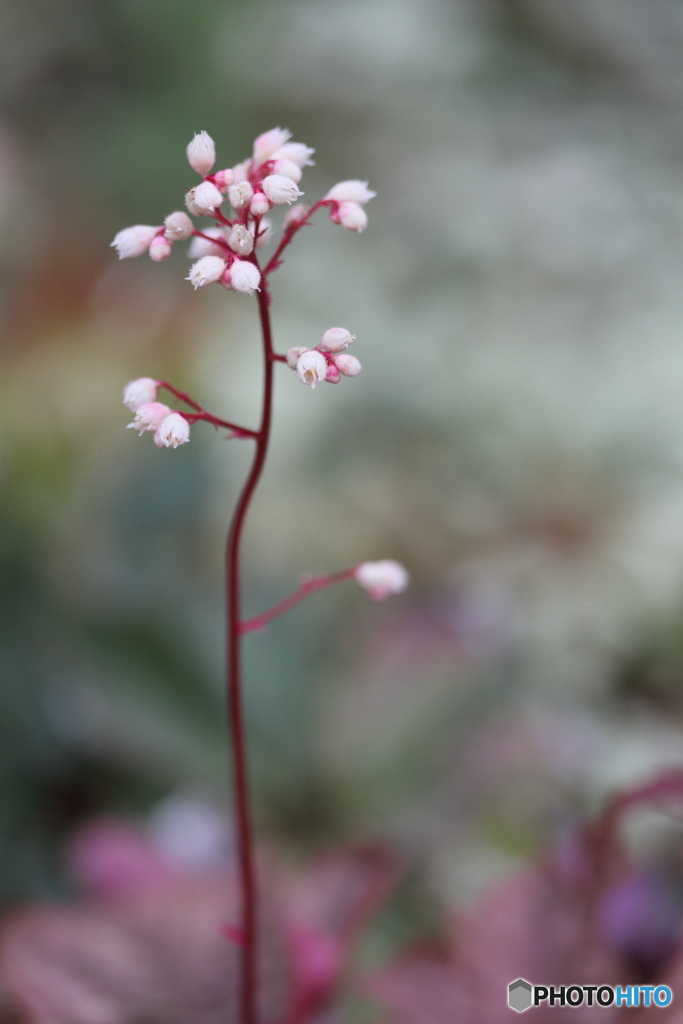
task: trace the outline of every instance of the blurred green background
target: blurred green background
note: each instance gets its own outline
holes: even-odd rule
[[[168,263],[116,261],[108,243],[121,226],[160,222],[194,181],[183,151],[193,132],[205,129],[216,139],[221,167],[247,157],[254,135],[280,124],[318,151],[302,185],[311,198],[341,179],[358,176],[378,191],[362,238],[321,221],[304,233],[274,281],[277,348],[313,344],[332,323],[354,330],[364,374],[335,388],[306,389],[283,367],[279,373],[274,444],[250,522],[244,560],[246,611],[252,615],[296,588],[300,572],[331,572],[365,559],[397,557],[413,574],[410,592],[384,606],[371,605],[352,584],[317,596],[247,643],[248,704],[256,812],[261,837],[277,848],[301,854],[362,838],[385,837],[403,851],[433,895],[458,905],[613,791],[683,761],[683,4],[664,0],[4,0],[0,26],[0,252],[3,298],[0,385],[0,895],[8,901],[64,891],[59,850],[77,824],[103,811],[145,815],[174,793],[223,805],[229,795],[222,695],[222,547],[248,451],[198,427],[185,448],[159,451],[129,431],[119,395],[126,380],[145,375],[171,379],[220,415],[255,422],[260,357],[254,301],[216,289],[191,291],[181,245]]]

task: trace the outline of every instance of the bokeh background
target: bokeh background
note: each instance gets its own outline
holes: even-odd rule
[[[262,841],[285,856],[300,857],[361,839],[387,839],[414,868],[395,911],[398,931],[418,935],[436,906],[464,907],[495,878],[538,852],[612,793],[683,762],[683,5],[674,0],[82,0],[4,0],[0,30],[0,258],[2,269],[0,404],[0,896],[8,902],[65,895],[62,846],[76,826],[103,812],[137,816],[182,846],[229,800],[222,692],[222,551],[227,523],[246,464],[246,449],[198,427],[186,448],[159,451],[126,429],[122,384],[143,374],[172,379],[222,416],[254,420],[258,398],[258,337],[254,303],[242,296],[189,288],[181,245],[168,262],[116,261],[108,243],[123,225],[160,222],[194,181],[183,152],[194,131],[209,130],[225,167],[249,155],[252,137],[279,124],[318,151],[302,185],[310,198],[348,176],[367,179],[378,192],[361,238],[321,220],[300,238],[274,282],[277,347],[312,343],[333,323],[353,329],[364,374],[335,388],[305,389],[284,367],[278,377],[275,443],[249,526],[245,555],[247,613],[253,614],[295,589],[301,571],[332,572],[365,559],[396,557],[412,572],[411,591],[383,606],[371,605],[352,583],[315,597],[247,643],[248,706],[256,814]],[[671,827],[658,819],[633,838],[646,859],[671,849]]]

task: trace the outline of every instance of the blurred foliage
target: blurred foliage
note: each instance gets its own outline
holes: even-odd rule
[[[397,935],[418,933],[436,894],[461,902],[616,788],[683,759],[680,609],[683,605],[683,309],[679,280],[683,271],[683,11],[665,0],[366,1],[176,0],[5,0],[0,36],[0,265],[3,298],[0,391],[0,864],[4,899],[65,891],[58,850],[77,822],[110,809],[143,815],[177,789],[226,798],[228,789],[222,684],[222,553],[226,524],[245,465],[245,451],[197,428],[188,448],[165,453],[126,432],[118,395],[125,380],[148,373],[172,379],[226,415],[253,419],[258,365],[254,311],[243,297],[190,292],[179,253],[163,266],[115,263],[107,245],[125,223],[158,221],[181,202],[191,179],[183,151],[194,130],[210,130],[226,167],[245,157],[255,134],[281,123],[319,151],[304,185],[312,196],[339,179],[358,176],[379,189],[362,239],[320,223],[302,238],[275,282],[274,316],[280,350],[343,322],[357,332],[362,377],[312,395],[284,370],[278,381],[276,437],[246,540],[246,607],[254,613],[294,589],[300,571],[331,571],[369,557],[399,557],[414,577],[410,595],[386,607],[369,606],[351,585],[322,594],[247,643],[248,708],[256,808],[262,836],[296,853],[378,834],[400,847],[413,871],[388,918]]]

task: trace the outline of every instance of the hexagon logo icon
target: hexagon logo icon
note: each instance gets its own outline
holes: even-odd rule
[[[520,1013],[529,1009],[532,1005],[532,985],[524,979],[519,978],[508,985],[508,1006],[512,1009]]]

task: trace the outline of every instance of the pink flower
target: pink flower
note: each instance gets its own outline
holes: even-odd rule
[[[284,175],[274,174],[268,176],[263,180],[262,185],[263,190],[270,202],[274,204],[290,204],[303,194],[292,180]]]
[[[271,203],[263,192],[257,190],[252,199],[250,205],[250,212],[255,216],[259,217],[267,213],[271,206]]]
[[[185,212],[181,211],[177,211],[168,215],[165,219],[165,235],[167,239],[174,241],[186,239],[192,235],[194,228],[193,223]]]
[[[188,145],[186,149],[187,158],[190,165],[197,173],[204,177],[209,173],[215,162],[216,156],[215,145],[213,140],[206,131],[202,131],[196,134],[193,139]]]
[[[204,216],[212,214],[214,210],[222,204],[224,198],[220,190],[211,181],[205,181],[189,191],[186,197],[186,204],[190,212],[195,214]]]
[[[360,234],[367,226],[368,220],[367,215],[361,205],[350,201],[340,203],[336,211],[331,218],[337,223],[349,230],[357,231]]]
[[[148,250],[159,229],[148,225],[135,225],[118,232],[111,244],[117,251],[119,259],[123,259],[136,257]]]
[[[163,235],[157,235],[153,240],[150,246],[149,251],[150,258],[156,262],[164,261],[170,257],[172,250],[172,243]]]
[[[333,361],[339,372],[345,376],[350,377],[358,375],[362,369],[361,364],[357,358],[350,354],[342,353],[333,356]]]
[[[315,150],[301,143],[289,142],[276,150],[272,155],[272,160],[287,160],[293,162],[300,168],[307,166],[313,166],[314,162],[309,158],[314,154]]]
[[[357,204],[364,205],[371,199],[378,194],[368,188],[368,183],[353,179],[340,182],[334,186],[329,191],[324,198],[335,200],[340,203],[347,202],[352,202]]]
[[[226,252],[226,248],[218,243],[214,244],[206,238],[200,237],[194,237],[190,245],[188,252],[189,259],[198,259],[210,255],[222,257]],[[222,228],[216,227],[208,227],[201,234],[217,239],[225,239],[225,234]]]
[[[253,250],[254,246],[254,238],[251,232],[242,224],[237,224],[233,226],[228,239],[228,243],[231,249],[240,256],[249,256]]]
[[[165,404],[154,401],[140,404],[135,411],[136,415],[134,421],[126,426],[129,429],[137,429],[140,437],[144,431],[156,431],[160,424],[171,412],[170,408]]]
[[[226,261],[219,256],[209,255],[200,259],[191,267],[190,272],[187,278],[193,285],[195,289],[219,281],[227,267]]]
[[[376,562],[364,562],[357,567],[354,574],[356,581],[372,600],[379,601],[386,599],[390,595],[403,592],[408,585],[409,575],[404,567],[398,562],[391,560],[384,560]]]
[[[310,386],[313,390],[317,384],[325,380],[327,372],[327,362],[324,356],[320,352],[313,350],[305,350],[299,357],[296,364],[296,371],[299,378],[303,383]]]
[[[277,175],[281,175],[288,178],[297,184],[301,179],[302,175],[302,170],[297,164],[290,160],[284,159],[279,159],[274,162],[273,167],[273,173]]]
[[[143,377],[131,381],[124,387],[123,394],[123,402],[132,412],[136,412],[143,405],[156,402],[158,385],[156,381],[150,378]]]
[[[253,197],[254,193],[253,188],[248,181],[241,181],[229,187],[228,192],[228,199],[235,210],[241,209],[249,205]]]
[[[323,335],[319,348],[324,351],[331,352],[338,352],[347,348],[350,344],[356,340],[355,335],[351,334],[348,330],[340,327],[331,327]]]
[[[189,442],[190,438],[190,425],[181,414],[174,412],[170,412],[161,422],[157,428],[154,437],[154,441],[157,447],[168,447],[177,448],[178,446]]]
[[[258,165],[263,163],[270,159],[276,151],[286,144],[291,137],[291,131],[277,127],[258,136],[254,142],[253,147],[253,160]]]
[[[259,270],[253,263],[243,260],[235,259],[231,265],[230,270],[230,283],[233,289],[246,294],[251,294],[259,288],[261,278]]]

